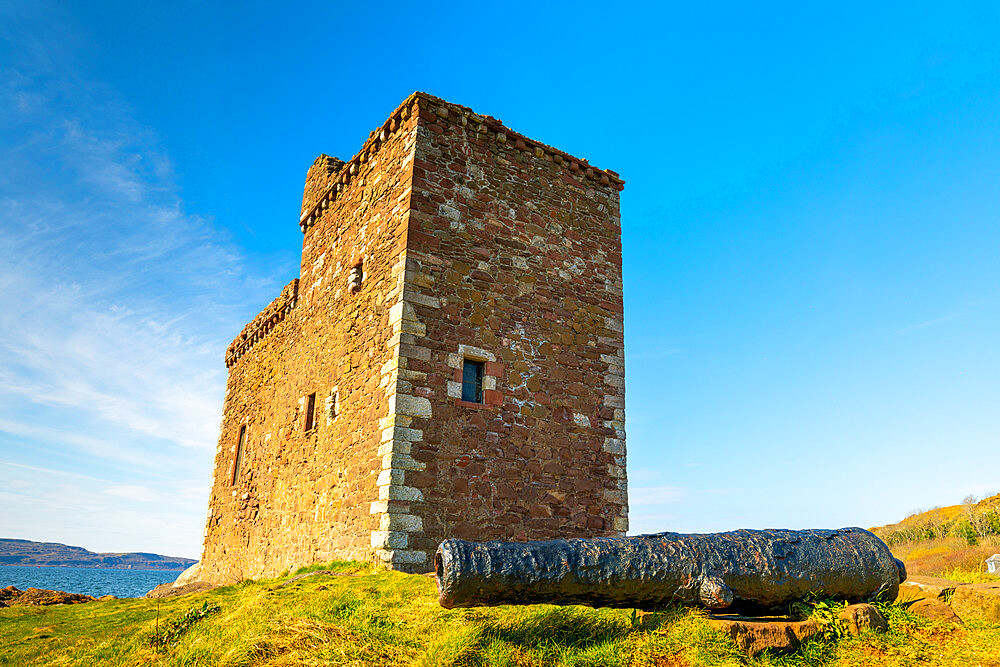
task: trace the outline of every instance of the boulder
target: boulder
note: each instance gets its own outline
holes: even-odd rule
[[[729,635],[741,650],[751,656],[755,655],[766,649],[781,651],[789,651],[797,649],[802,642],[820,635],[822,631],[819,624],[815,620],[795,621],[760,619],[741,617],[711,617],[707,620],[710,626]]]
[[[216,587],[208,582],[196,581],[180,586],[175,586],[173,582],[161,584],[150,591],[143,597],[148,598],[161,598],[178,596],[203,592]]]
[[[993,623],[1000,623],[1000,582],[991,583],[964,584],[956,587],[950,601],[951,606],[958,615],[965,619],[975,618]]]
[[[962,620],[946,602],[936,598],[921,598],[906,604],[906,608],[913,613],[917,615],[935,622],[953,623],[959,625],[965,625]]]
[[[4,607],[9,606],[10,601],[14,599],[19,598],[22,592],[13,585],[0,589],[0,607]]]
[[[859,635],[866,632],[883,632],[888,630],[888,623],[885,617],[872,605],[863,603],[848,605],[837,615],[848,634]]]
[[[76,604],[90,602],[96,599],[92,596],[31,587],[23,591],[11,586],[0,590],[0,607],[15,606],[43,606],[67,604]]]
[[[172,584],[175,587],[180,587],[195,582],[200,581],[201,569],[201,562],[196,562],[181,573]]]

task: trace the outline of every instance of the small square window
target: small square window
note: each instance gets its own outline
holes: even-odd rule
[[[462,396],[463,401],[478,403],[483,403],[483,388],[484,362],[465,359],[463,367]]]

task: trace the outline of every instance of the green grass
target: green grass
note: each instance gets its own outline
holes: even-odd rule
[[[462,667],[506,665],[623,666],[664,665],[690,666],[743,665],[939,665],[996,664],[1000,652],[1000,625],[970,623],[965,629],[933,625],[894,605],[882,605],[892,625],[889,633],[859,637],[829,637],[806,644],[796,653],[745,658],[727,637],[711,629],[697,610],[672,609],[634,619],[632,611],[539,605],[447,610],[438,606],[433,578],[372,569],[362,563],[339,563],[309,568],[333,570],[337,576],[315,575],[281,586],[288,578],[242,583],[183,598],[114,600],[69,606],[0,609],[0,665],[186,665],[227,666],[250,665],[440,665]],[[169,631],[169,641],[155,641]]]
[[[973,567],[953,567],[942,572],[940,576],[949,580],[962,583],[996,583],[1000,582],[1000,576],[988,572],[984,564]]]

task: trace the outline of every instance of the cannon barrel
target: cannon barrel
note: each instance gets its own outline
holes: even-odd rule
[[[888,600],[896,598],[899,584],[906,578],[905,568],[878,537],[862,528],[844,528],[836,530],[742,530],[712,534],[663,533],[622,538],[566,539],[529,542],[474,542],[451,538],[440,545],[435,556],[435,572],[441,606],[448,608],[513,604],[581,604],[597,607],[619,607],[652,610],[671,604],[702,606],[713,610],[746,611],[776,610],[813,592],[852,602],[868,601],[881,594]]]

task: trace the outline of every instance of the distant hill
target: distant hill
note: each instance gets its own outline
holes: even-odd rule
[[[970,496],[961,504],[915,512],[898,523],[871,529],[888,544],[895,556],[905,561],[908,573],[932,575],[955,579],[985,571],[985,558],[1000,551],[1000,494],[980,500]]]
[[[0,565],[63,567],[79,567],[125,569],[159,569],[182,570],[197,562],[192,559],[137,552],[127,553],[94,553],[83,548],[58,543],[36,542],[22,539],[0,538]]]

